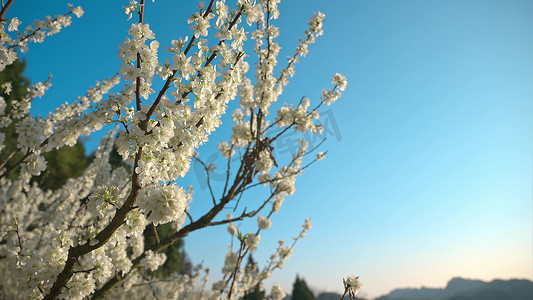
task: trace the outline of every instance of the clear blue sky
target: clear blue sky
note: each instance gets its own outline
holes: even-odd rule
[[[495,278],[532,278],[532,249],[533,25],[533,2],[508,0],[404,1],[351,1],[286,0],[280,5],[281,57],[291,54],[313,11],[326,13],[325,32],[310,49],[310,54],[296,67],[296,75],[281,101],[296,101],[305,95],[316,100],[336,72],[344,73],[350,83],[343,97],[328,112],[333,130],[323,148],[329,150],[327,158],[298,178],[296,195],[288,198],[281,212],[273,218],[274,227],[265,233],[256,259],[262,263],[275,248],[277,237],[290,240],[306,217],[310,217],[315,225],[307,238],[297,245],[293,256],[282,271],[277,271],[268,284],[281,283],[289,293],[296,274],[301,274],[315,291],[342,291],[342,276],[359,274],[364,284],[363,295],[377,296],[397,287],[444,286],[453,275],[488,280]],[[72,1],[85,9],[84,18],[73,20],[73,25],[40,45],[32,45],[27,56],[27,75],[33,82],[46,79],[49,72],[54,75],[50,92],[36,103],[32,113],[44,114],[64,101],[71,102],[97,80],[112,76],[118,69],[117,48],[129,27],[122,7],[127,1]],[[147,3],[146,17],[163,49],[180,36],[191,35],[186,20],[196,2],[160,0]],[[186,250],[196,264],[203,260],[217,275],[223,262],[223,254],[229,241],[225,227],[191,235],[186,241]],[[66,12],[66,6],[56,1],[34,1],[15,1],[7,17],[18,15],[25,25],[38,17]],[[222,129],[211,139],[216,142],[230,135],[229,122],[225,122]],[[197,185],[196,205],[208,202],[207,194]],[[215,150],[212,144],[200,152],[208,156]],[[196,173],[192,172],[186,182],[197,184]],[[94,138],[87,145],[93,150],[96,142]]]

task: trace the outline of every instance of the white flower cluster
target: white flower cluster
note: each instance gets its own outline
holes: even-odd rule
[[[257,250],[257,248],[261,240],[261,236],[254,233],[249,233],[246,235],[245,242],[246,248],[247,248],[251,251],[249,252],[255,253]]]
[[[320,152],[316,154],[316,160],[320,161],[321,160],[325,158],[325,153],[321,152]]]
[[[10,23],[8,27],[8,31],[16,31],[18,30],[18,26],[22,23],[17,17],[13,17],[15,18],[11,19]]]
[[[138,11],[139,7],[139,6],[138,2],[134,0],[129,0],[130,4],[131,5],[123,7],[125,8],[125,14],[128,15],[128,19],[126,20],[130,20],[132,16],[133,13]]]
[[[8,253],[8,267],[11,273],[9,277],[18,278],[18,296],[22,299],[30,299],[35,297],[39,297],[40,293],[37,287],[44,288],[50,288],[54,279],[59,273],[67,258],[69,244],[69,238],[67,234],[61,233],[52,226],[47,226],[42,232],[43,236],[41,238],[51,243],[46,247],[39,247],[38,239],[30,239],[30,236],[22,243],[8,243],[6,249]],[[21,227],[22,223],[15,224],[18,228],[16,234],[12,231],[9,235],[21,236]]]
[[[146,215],[147,220],[155,224],[155,225],[162,224],[177,220],[184,214],[187,202],[186,192],[181,188],[175,185],[165,186],[154,185],[143,188],[140,192],[138,203],[139,207]]]
[[[274,286],[273,284],[271,291],[272,299],[275,300],[279,300],[283,299],[286,295],[281,286],[277,284],[275,284]]]
[[[22,172],[27,173],[34,176],[38,176],[40,173],[46,169],[46,164],[47,164],[43,156],[36,154],[32,154],[27,158],[26,162],[22,164]]]
[[[270,228],[272,224],[271,220],[263,216],[259,216],[257,220],[258,221],[258,225],[259,229],[263,229],[262,230]]]
[[[120,190],[116,187],[99,186],[96,190],[89,198],[88,205],[87,204],[88,209],[91,213],[95,215],[99,214],[103,216],[105,210],[110,209],[119,205]]]
[[[303,239],[309,230],[312,228],[312,224],[310,219],[308,218],[307,218],[302,226],[302,229],[300,233],[299,237]]]
[[[146,281],[140,274],[136,273],[130,276],[126,280],[124,289],[114,289],[105,297],[111,299],[198,299],[211,299],[215,300],[216,298],[212,297],[208,291],[196,289],[198,285],[205,285],[209,281],[206,277],[208,269],[198,266],[192,269],[192,274],[179,274],[175,273],[165,280]]]
[[[70,25],[71,23],[71,18],[70,14],[75,14],[79,19],[83,14],[83,10],[80,6],[76,7],[69,5],[70,12],[64,15],[47,16],[45,21],[37,20],[31,25],[27,26],[23,31],[19,31],[18,27],[21,25],[21,21],[16,17],[12,18],[11,20],[7,19],[0,20],[0,72],[8,65],[12,64],[17,58],[17,53],[14,49],[18,47],[22,52],[26,52],[28,49],[28,43],[33,42],[42,43],[46,36],[50,36],[58,33],[61,29]],[[10,32],[16,32],[17,37],[15,38],[11,37],[6,30]],[[6,25],[8,20],[10,25],[6,26]]]
[[[73,277],[67,284],[66,288],[60,296],[61,298],[68,299],[82,300],[94,293],[96,286],[95,280],[91,274],[77,273]]]
[[[341,95],[341,91],[344,91],[347,85],[347,82],[345,78],[342,74],[336,74],[332,79],[332,83],[335,85],[333,89],[327,90],[323,90],[321,96],[322,102],[328,104],[326,105],[330,105],[340,98]]]
[[[141,263],[142,266],[152,271],[154,271],[159,268],[159,266],[163,265],[166,260],[166,255],[163,253],[154,253],[153,251],[149,250],[148,250],[146,255],[143,259]]]
[[[166,78],[168,83],[172,82],[176,90],[170,93],[175,96],[175,103],[162,94],[151,106],[145,106],[136,113],[125,105],[120,105],[120,121],[127,126],[126,130],[120,132],[117,142],[119,153],[126,159],[133,159],[135,153],[142,145],[144,154],[135,171],[139,173],[144,182],[172,181],[186,174],[190,166],[190,160],[197,147],[207,140],[207,136],[220,124],[220,115],[225,112],[225,104],[236,96],[237,88],[246,69],[246,64],[238,61],[236,53],[223,42],[213,48],[207,47],[201,38],[196,45],[198,52],[188,56],[189,49],[183,50],[188,38],[173,41],[169,51],[174,54],[172,65],[167,63],[163,66],[157,65],[157,52],[158,44],[154,41],[148,46],[144,45],[146,41],[155,37],[146,24],[134,24],[129,32],[134,39],[127,39],[122,45],[119,56],[123,61],[123,68],[121,72],[126,80],[133,82],[140,80],[140,94],[146,99],[153,91],[150,86],[154,72],[159,72],[162,78]],[[189,20],[196,23],[197,38],[208,28],[204,23],[212,18],[210,14],[206,17],[197,13]],[[218,66],[223,73],[218,73],[213,65],[205,63],[209,57],[218,53],[223,57]],[[194,95],[194,104],[191,106],[186,103],[193,100],[186,95]],[[214,83],[217,74],[221,74],[221,81]],[[141,63],[137,65],[138,56],[141,56]]]
[[[123,65],[119,73],[123,75],[123,79],[134,83],[139,76],[142,80],[140,88],[142,97],[147,99],[149,94],[154,93],[154,92],[151,88],[151,80],[158,66],[157,55],[157,51],[160,44],[156,41],[152,41],[150,45],[146,45],[146,41],[155,39],[155,35],[150,29],[148,24],[144,24],[132,24],[128,32],[133,38],[133,39],[128,38],[120,45],[118,57],[122,59]],[[137,55],[140,55],[140,67],[136,67]]]
[[[6,105],[3,98],[0,105],[2,110],[5,114],[0,117],[0,127],[5,127],[9,125],[14,119],[18,119],[23,117],[27,117],[31,107],[31,101],[36,97],[40,97],[51,87],[50,78],[45,83],[39,82],[32,86],[27,89],[27,94],[21,99],[15,99],[11,101],[11,110],[6,113],[5,111]],[[6,94],[10,89],[10,85],[5,87]],[[51,125],[46,125],[49,127]]]

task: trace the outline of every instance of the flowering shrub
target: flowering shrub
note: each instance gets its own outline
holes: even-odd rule
[[[124,8],[128,18],[139,17],[130,27],[118,53],[121,67],[119,74],[96,85],[74,103],[62,105],[46,117],[29,116],[32,99],[42,96],[51,85],[51,80],[31,86],[26,97],[8,103],[0,96],[0,128],[16,123],[17,144],[14,149],[3,149],[8,154],[6,161],[0,162],[0,281],[3,298],[37,299],[128,298],[238,298],[270,276],[274,269],[282,268],[296,241],[305,236],[312,223],[306,220],[299,235],[288,245],[281,241],[266,266],[253,272],[241,266],[244,256],[256,250],[261,240],[261,231],[270,228],[272,215],[280,210],[285,196],[295,193],[295,179],[309,165],[325,157],[322,152],[304,162],[304,158],[313,151],[305,141],[300,141],[297,153],[285,164],[275,158],[271,144],[289,131],[321,133],[318,108],[336,101],[346,87],[345,77],[336,73],[329,88],[313,106],[307,97],[295,104],[285,104],[272,115],[270,110],[295,72],[295,65],[322,32],[323,13],[315,13],[295,52],[281,68],[277,68],[280,46],[274,41],[280,32],[272,23],[278,16],[278,0],[239,0],[229,5],[223,0],[201,3],[188,20],[192,34],[172,41],[168,48],[171,62],[159,63],[156,35],[144,21],[145,2],[132,1]],[[190,274],[176,274],[163,281],[145,276],[147,270],[154,271],[166,261],[163,250],[195,231],[210,226],[228,226],[229,233],[237,242],[228,251],[220,280],[212,283],[210,290],[203,290],[208,282],[207,270],[199,265]],[[79,137],[99,130],[110,124],[117,125],[101,143],[92,162],[81,176],[69,179],[64,186],[54,191],[44,190],[32,179],[48,167],[43,154],[66,145],[74,145]],[[82,17],[83,8],[70,6],[67,14],[50,17],[21,29],[19,20],[6,14],[13,0],[9,0],[2,7],[0,14],[0,69],[14,62],[20,52],[28,51],[32,42],[38,42],[70,25],[72,16]],[[221,116],[236,98],[241,106],[232,112],[234,124],[230,141],[219,144],[220,153],[227,159],[225,183],[219,192],[214,190],[208,179],[213,166],[202,161],[196,151],[221,124]],[[179,179],[187,174],[193,159],[205,166],[213,207],[200,216],[194,217],[187,212],[193,203],[193,189],[180,187]],[[219,217],[222,211],[229,203],[237,209],[246,190],[262,185],[267,186],[269,193],[257,207],[234,216]],[[146,250],[142,233],[146,227],[172,223],[175,233]],[[110,167],[109,156],[114,146],[131,170]],[[237,229],[236,223],[255,217],[258,230],[244,234]],[[255,59],[244,53],[244,41],[255,41]],[[274,286],[269,297],[280,300],[285,294],[280,286]],[[152,82],[162,80],[164,86],[158,91],[152,89]],[[7,178],[20,165],[20,174],[15,181]],[[10,83],[1,83],[2,94],[10,94]],[[256,63],[253,79],[248,77],[251,62]],[[21,159],[9,162],[17,151],[23,154]],[[121,91],[109,93],[114,86]],[[232,157],[236,155],[240,158],[236,164]]]

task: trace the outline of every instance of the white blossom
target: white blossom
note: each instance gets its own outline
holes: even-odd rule
[[[154,186],[150,186],[143,188],[140,192],[138,203],[140,209],[144,211],[148,221],[154,223],[155,225],[167,223],[179,219],[185,212],[187,201],[186,193],[182,188],[173,185],[169,186],[160,186],[156,185]]]
[[[17,17],[13,17],[10,22],[8,27],[8,31],[16,31],[18,30],[18,26],[22,23],[21,22]]]
[[[323,152],[319,152],[318,154],[317,152],[316,159],[317,160],[319,161],[325,158],[325,154]]]
[[[146,252],[146,256],[142,259],[141,265],[145,268],[150,269],[148,270],[155,271],[159,266],[163,265],[166,260],[166,255],[163,253],[154,253],[153,251],[149,250]]]
[[[246,236],[245,243],[252,253],[255,253],[259,244],[261,240],[261,236],[257,235],[254,233],[248,233]]]
[[[357,294],[363,285],[359,280],[359,276],[355,277],[357,276],[351,275],[353,276],[349,276],[344,279],[343,279],[345,290],[345,294],[349,293],[351,299],[355,299],[356,294]]]
[[[230,235],[234,236],[236,235],[238,231],[234,224],[229,223],[227,227],[227,229]]]
[[[273,284],[271,291],[271,295],[273,300],[279,300],[283,299],[286,295],[281,286],[277,284],[275,284],[274,286]]]
[[[81,6],[74,7],[70,5],[69,4],[72,13],[76,15],[79,19],[82,15],[83,17],[84,12]]]
[[[346,77],[341,74],[337,73],[332,79],[332,83],[338,87],[341,91],[344,91],[347,85]]]
[[[45,170],[46,168],[47,163],[43,156],[35,154],[33,154],[28,157],[26,161],[22,166],[22,171],[30,174],[34,176],[38,176],[41,172]]]
[[[11,82],[7,81],[8,82],[4,82],[0,87],[5,90],[3,92],[8,95],[10,94],[12,89],[12,85]]]
[[[270,220],[263,216],[260,216],[257,218],[258,226],[261,229],[266,229],[270,228],[272,224],[271,220]]]

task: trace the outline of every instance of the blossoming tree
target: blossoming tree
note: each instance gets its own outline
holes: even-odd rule
[[[0,164],[0,283],[4,297],[25,299],[142,298],[238,298],[268,278],[274,269],[283,267],[284,260],[290,256],[295,242],[312,227],[307,219],[291,245],[280,241],[277,250],[263,268],[255,269],[241,267],[244,256],[256,250],[261,238],[260,233],[271,226],[270,216],[280,210],[285,196],[295,193],[295,179],[306,167],[325,156],[322,152],[306,159],[315,149],[309,149],[305,141],[300,141],[298,152],[285,162],[275,158],[272,143],[290,131],[321,133],[318,109],[337,100],[346,86],[346,79],[340,73],[333,76],[331,87],[323,92],[313,106],[307,97],[292,104],[284,104],[272,115],[270,111],[293,75],[295,66],[322,31],[323,14],[315,13],[296,50],[281,67],[277,67],[280,48],[276,41],[279,31],[272,23],[279,15],[277,7],[280,0],[238,1],[226,4],[224,0],[200,3],[197,11],[188,18],[192,35],[172,40],[164,64],[158,58],[159,44],[144,17],[145,2],[130,1],[124,11],[130,18],[135,17],[119,51],[121,69],[118,74],[90,88],[86,95],[71,104],[64,104],[45,117],[29,116],[32,99],[42,96],[51,85],[51,79],[31,85],[25,98],[8,103],[0,96],[0,127],[16,122],[17,146],[7,150],[0,134],[1,150],[8,154]],[[198,265],[191,274],[177,274],[166,280],[153,280],[145,270],[155,270],[165,262],[164,250],[193,232],[210,226],[226,226],[235,241],[228,251],[220,280],[212,283],[210,290],[203,290],[208,281],[207,270]],[[94,159],[82,176],[70,180],[56,191],[44,190],[32,179],[48,167],[42,154],[65,145],[74,145],[80,136],[89,134],[111,124],[117,125],[101,142]],[[72,15],[82,17],[83,8],[70,6],[67,13],[35,22],[22,30],[18,18],[9,16],[8,9],[14,0],[4,2],[0,14],[0,70],[12,63],[35,42],[40,42],[70,24]],[[224,165],[226,178],[218,191],[208,178],[214,166],[203,161],[196,151],[221,124],[221,116],[227,112],[229,101],[238,101],[241,106],[232,112],[233,125],[231,139],[218,145],[220,153],[228,160]],[[188,213],[193,203],[193,189],[180,187],[180,178],[185,177],[194,159],[206,170],[212,207],[196,217]],[[242,208],[248,190],[264,185],[268,191],[263,201],[252,209]],[[114,146],[132,170],[110,168],[109,155]],[[157,225],[171,223],[176,232],[164,239],[157,238]],[[153,228],[157,242],[146,250],[142,233],[149,226]],[[258,230],[244,234],[235,224],[253,219]],[[270,298],[281,299],[285,294],[279,285],[270,290]],[[244,52],[244,41],[255,41],[254,56]],[[223,216],[223,210],[230,204],[238,214]],[[11,83],[3,81],[0,92],[8,95]],[[6,177],[18,167],[21,173],[15,181]],[[163,87],[157,91],[152,88],[154,80],[163,80]],[[254,77],[247,76],[251,62],[255,65]],[[12,160],[15,153],[22,153],[23,157]]]

